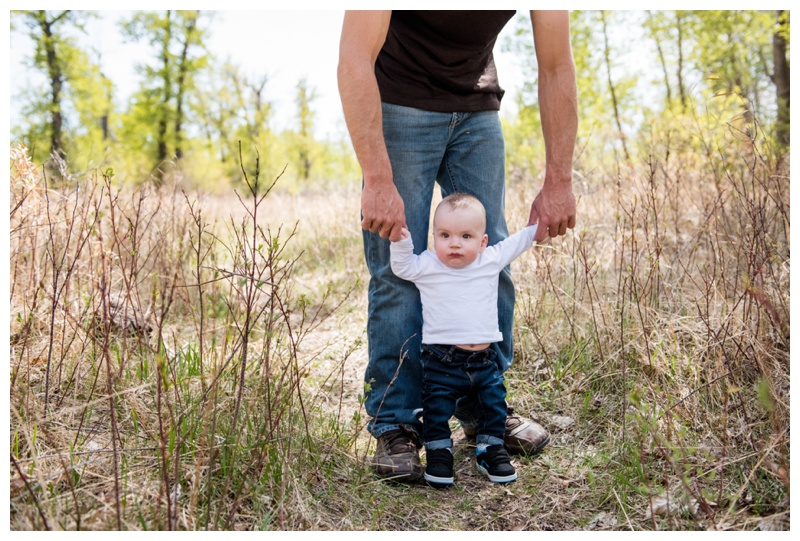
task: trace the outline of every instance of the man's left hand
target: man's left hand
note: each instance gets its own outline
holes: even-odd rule
[[[566,234],[567,229],[574,228],[576,221],[576,200],[572,188],[571,182],[567,181],[546,183],[532,202],[528,225],[538,225],[534,240],[538,243],[548,237],[553,238]]]

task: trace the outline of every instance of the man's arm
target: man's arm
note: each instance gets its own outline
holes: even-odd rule
[[[374,70],[375,62],[387,35],[392,11],[345,11],[340,44],[338,70],[338,85],[346,123],[364,178],[361,204],[362,228],[394,241],[400,240],[401,227],[405,226],[404,204],[394,184],[391,166],[383,137],[381,101]]]
[[[529,224],[539,224],[535,239],[538,243],[547,236],[554,237],[565,234],[567,229],[575,227],[576,202],[572,187],[572,160],[577,130],[577,90],[575,68],[570,45],[569,26],[569,13],[565,11],[531,11],[531,17],[539,77],[538,90],[539,104],[546,154],[546,167],[544,184],[531,206]]]

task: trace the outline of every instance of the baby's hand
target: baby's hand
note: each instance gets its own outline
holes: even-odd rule
[[[410,235],[410,233],[408,229],[404,227],[402,227],[401,232],[401,237],[404,239],[409,237]]]

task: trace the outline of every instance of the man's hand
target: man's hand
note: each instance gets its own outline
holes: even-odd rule
[[[576,200],[570,182],[563,181],[552,183],[546,183],[532,202],[528,225],[538,225],[534,240],[538,243],[548,237],[553,238],[565,234],[567,230],[574,228],[576,220]]]
[[[405,218],[404,203],[393,183],[389,182],[377,186],[371,183],[365,183],[362,193],[361,201],[362,219],[362,228],[373,233],[378,233],[382,238],[386,238],[395,243],[402,238],[401,231],[406,225]]]
[[[539,104],[546,154],[545,178],[543,187],[532,203],[529,221],[529,225],[538,224],[538,229],[534,238],[536,242],[566,234],[567,229],[574,228],[576,219],[576,202],[572,187],[572,160],[577,131],[577,90],[575,70],[570,44],[568,11],[531,11],[531,17],[539,77],[538,88]]]
[[[400,228],[405,225],[404,204],[392,180],[391,165],[383,137],[382,122],[382,109],[380,94],[374,72],[374,65],[387,35],[392,11],[345,11],[341,36],[337,77],[345,120],[364,179],[364,187],[362,193],[362,228],[394,241],[400,240]]]

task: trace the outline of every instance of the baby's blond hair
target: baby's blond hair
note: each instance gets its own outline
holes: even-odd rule
[[[484,226],[486,222],[485,209],[479,199],[472,195],[464,192],[456,192],[444,197],[437,207],[434,216],[434,220],[440,208],[446,207],[452,210],[456,210],[468,208],[474,208],[480,211]]]

